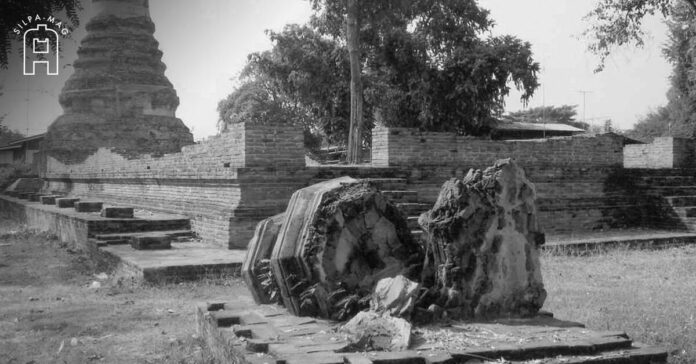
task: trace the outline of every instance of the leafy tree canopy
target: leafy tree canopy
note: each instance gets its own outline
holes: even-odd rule
[[[645,17],[651,15],[660,15],[667,18],[673,14],[675,7],[682,6],[689,7],[691,11],[696,11],[696,0],[599,0],[595,8],[584,19],[591,23],[589,27],[583,34],[590,39],[589,50],[601,57],[596,72],[602,71],[606,59],[615,48],[626,45],[631,45],[640,47],[644,45],[644,32],[642,24]]]
[[[577,105],[563,105],[559,106],[545,106],[537,107],[510,113],[504,116],[504,120],[533,123],[558,123],[568,125],[582,129],[587,130],[589,129],[589,124],[576,120],[577,114]]]
[[[373,2],[361,1],[360,43],[363,74],[364,114],[368,122],[374,120],[390,126],[418,127],[429,130],[444,130],[470,134],[485,134],[493,115],[503,114],[504,100],[512,85],[523,92],[522,99],[527,101],[538,87],[537,76],[539,66],[532,58],[531,45],[511,36],[483,36],[494,26],[487,11],[478,7],[475,0],[386,0]],[[261,83],[270,97],[246,99],[250,102],[280,102],[279,107],[287,110],[290,106],[302,111],[303,121],[322,131],[336,142],[345,141],[350,105],[349,92],[350,64],[345,44],[345,2],[336,0],[312,0],[315,12],[308,25],[289,25],[280,33],[268,32],[275,46],[269,52],[250,54],[248,64],[241,78],[241,86],[219,105],[221,123],[236,122],[229,115],[240,115],[230,111],[242,94],[238,91],[248,83]]]
[[[14,131],[10,130],[6,125],[3,125],[3,122],[6,116],[5,114],[0,114],[0,146],[3,146],[14,140],[20,139],[25,137],[24,134]],[[2,90],[3,86],[0,86],[0,98],[3,94]]]
[[[696,14],[688,4],[681,2],[674,5],[669,11],[670,17],[667,23],[669,31],[669,40],[663,49],[663,54],[673,66],[672,73],[670,77],[670,88],[667,93],[668,104],[650,112],[640,120],[628,134],[636,139],[649,141],[658,136],[696,137]]]
[[[3,0],[0,4],[0,68],[7,68],[9,57],[13,42],[19,40],[13,29],[23,20],[28,16],[34,16],[38,15],[43,17],[60,13],[65,13],[74,26],[79,25],[78,11],[81,9],[81,0]]]

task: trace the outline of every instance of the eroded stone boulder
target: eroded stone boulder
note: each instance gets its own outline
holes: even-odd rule
[[[269,218],[265,219],[258,223],[253,236],[249,243],[246,256],[242,266],[242,276],[246,284],[249,288],[256,303],[260,304],[281,303],[280,293],[274,277],[273,277],[270,264],[271,254],[283,221],[286,215],[282,213]]]
[[[417,274],[419,265],[422,261],[422,249],[411,236],[405,219],[393,204],[386,199],[377,189],[368,183],[347,177],[343,177],[313,185],[295,192],[289,203],[284,220],[271,255],[271,269],[277,283],[283,302],[291,313],[301,316],[315,316],[340,320],[348,319],[363,308],[367,308],[373,288],[380,279],[402,275],[409,277]]]
[[[450,179],[444,184],[433,209],[420,216],[419,222],[426,233],[427,244],[427,260],[425,264],[422,284],[430,289],[418,303],[419,311],[423,315],[445,316],[449,318],[482,318],[506,315],[533,315],[543,306],[546,295],[541,276],[538,247],[544,242],[544,236],[539,229],[535,204],[535,186],[527,179],[523,170],[514,161],[506,159],[483,171],[472,169],[464,179]]]

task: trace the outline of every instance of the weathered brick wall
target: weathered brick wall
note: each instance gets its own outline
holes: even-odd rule
[[[45,177],[53,178],[68,175],[75,177],[79,176],[151,178],[228,178],[235,175],[235,168],[280,166],[289,168],[305,166],[305,153],[303,145],[303,132],[296,127],[288,125],[265,125],[240,123],[231,126],[229,131],[193,145],[183,147],[180,153],[166,154],[160,157],[154,157],[147,155],[134,159],[130,159],[105,149],[100,149],[80,164],[64,164],[48,156]]]
[[[659,137],[649,144],[634,144],[626,146],[624,152],[624,168],[631,168],[664,169],[675,168],[689,168],[695,166],[694,157],[694,150],[696,147],[692,139],[667,137]]]
[[[229,132],[183,148],[182,152],[158,157],[145,156],[135,159],[128,159],[102,148],[79,164],[65,165],[49,157],[44,178],[48,180],[47,191],[67,193],[71,195],[186,215],[191,217],[194,230],[207,242],[222,246],[244,247],[258,220],[283,211],[291,193],[296,189],[305,186],[311,178],[311,172],[304,169],[305,161],[302,130],[291,126],[281,125],[236,124]]]
[[[410,169],[409,188],[416,189],[424,202],[434,202],[444,180],[456,176],[462,176],[471,168],[485,168],[501,158],[514,158],[526,171],[537,190],[540,222],[547,233],[565,233],[621,227],[642,226],[648,223],[650,203],[623,175],[623,139],[613,135],[604,135],[596,137],[572,137],[527,141],[493,141],[459,136],[449,133],[422,132],[406,128],[377,128],[373,133],[372,164],[379,166],[398,166]]]
[[[623,163],[623,143],[622,138],[609,134],[596,137],[569,137],[522,141],[493,141],[461,136],[452,133],[434,132],[424,132],[409,128],[376,128],[373,133],[372,146],[372,164],[378,166],[439,165],[490,165],[497,159],[511,157],[524,166],[553,166],[574,165],[586,167],[617,166]]]

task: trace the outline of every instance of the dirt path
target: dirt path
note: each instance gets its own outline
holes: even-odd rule
[[[6,220],[0,220],[0,363],[211,363],[201,348],[202,342],[196,334],[194,303],[220,298],[239,297],[243,300],[251,300],[239,280],[230,278],[157,287],[125,285],[108,277],[111,272],[103,272],[83,256],[67,249],[49,236],[28,232],[21,227]]]

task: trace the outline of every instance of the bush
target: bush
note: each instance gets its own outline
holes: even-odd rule
[[[13,164],[0,166],[0,191],[4,190],[18,178],[27,176],[32,174],[31,165],[23,163],[15,163]]]

